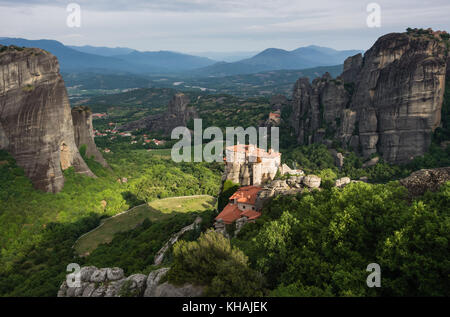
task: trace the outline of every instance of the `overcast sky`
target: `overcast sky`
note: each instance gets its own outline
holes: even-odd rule
[[[387,0],[380,1],[348,0],[150,0],[51,1],[41,0],[0,0],[0,37],[21,37],[29,39],[55,39],[69,45],[120,46],[143,50],[170,50],[184,52],[198,52],[217,51],[221,52],[242,51],[257,51],[270,47],[292,49],[312,44],[331,47],[338,49],[368,49],[380,35],[391,32],[403,32],[408,26],[450,30],[450,0]],[[381,28],[368,28],[366,21],[368,14],[367,5],[373,1],[381,6]],[[68,28],[66,21],[69,14],[66,10],[67,5],[72,2],[79,4],[81,8],[81,28]]]

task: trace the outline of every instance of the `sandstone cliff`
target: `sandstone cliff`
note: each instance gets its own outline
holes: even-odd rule
[[[75,143],[79,150],[82,145],[86,145],[86,151],[85,153],[86,157],[92,157],[104,167],[108,167],[107,163],[97,148],[94,139],[94,132],[92,120],[92,112],[89,107],[80,106],[78,107],[72,108],[71,113],[74,127],[74,131]]]
[[[73,166],[78,173],[94,176],[79,154],[75,141],[70,107],[64,83],[59,71],[59,65],[56,57],[49,53],[40,49],[28,48],[23,49],[10,47],[11,48],[0,47],[0,75],[2,79],[0,83],[0,148],[7,150],[16,160],[18,165],[23,168],[35,187],[45,191],[56,192],[62,189],[64,182],[62,170]]]
[[[119,129],[129,131],[138,129],[142,129],[154,132],[160,132],[168,136],[174,128],[180,126],[186,126],[189,120],[197,117],[197,113],[193,107],[187,107],[190,101],[188,97],[182,93],[178,93],[173,96],[171,101],[169,102],[167,111],[162,114],[148,116],[136,121],[128,123],[120,127]]]
[[[378,151],[387,162],[404,163],[419,155],[423,155],[429,148],[433,131],[439,126],[444,92],[447,67],[446,44],[439,35],[410,33],[390,33],[378,39],[371,49],[366,52],[363,57],[359,54],[345,60],[343,74],[334,80],[327,74],[311,82],[306,78],[302,78],[297,81],[293,93],[293,115],[290,123],[295,130],[299,144],[309,144],[321,141],[325,138],[341,141],[343,146],[359,151],[365,158]]]

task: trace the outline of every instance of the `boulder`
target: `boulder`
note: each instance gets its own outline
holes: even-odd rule
[[[104,282],[106,278],[107,270],[107,268],[100,268],[102,269],[98,269],[93,272],[90,278],[90,282],[96,282],[94,283]]]
[[[126,280],[127,279],[121,279],[109,283],[107,286],[104,297],[117,297],[121,296],[122,288]]]
[[[112,268],[108,268],[107,271],[107,280],[112,281],[114,281],[122,279],[124,277],[124,273],[123,269],[116,267]]]
[[[84,297],[91,297],[92,295],[95,290],[95,283],[89,283],[84,289],[84,290],[81,296]]]
[[[321,183],[321,178],[315,175],[308,175],[304,177],[302,181],[304,185],[310,188],[319,188]]]
[[[348,177],[342,177],[344,178],[340,178],[335,181],[335,186],[338,187],[342,187],[350,183],[351,183],[351,179]]]
[[[335,164],[340,170],[344,165],[344,160],[345,158],[343,154],[341,153],[336,153],[335,158]]]
[[[161,279],[166,275],[169,270],[169,268],[161,268],[150,273],[147,279],[146,285],[146,289],[144,293],[144,297],[154,297],[155,291]]]
[[[94,272],[98,270],[95,266],[89,266],[85,267],[82,267],[80,270],[80,278],[82,282],[87,282],[91,281],[91,276],[92,276]]]
[[[91,294],[91,297],[104,297],[105,293],[106,293],[107,287],[106,285],[100,285],[99,287],[94,290]]]
[[[363,164],[362,167],[365,168],[370,167],[375,165],[379,162],[380,158],[378,157],[373,157],[373,158]]]
[[[140,292],[144,287],[147,279],[147,276],[143,274],[133,274],[126,278],[126,283],[127,281],[129,286],[128,286],[130,290],[136,290]]]
[[[410,196],[418,196],[422,195],[427,191],[437,191],[441,185],[450,180],[450,167],[442,167],[444,168],[428,169],[424,169],[417,171],[413,173],[409,176],[405,178],[400,180],[400,184],[407,188]]]

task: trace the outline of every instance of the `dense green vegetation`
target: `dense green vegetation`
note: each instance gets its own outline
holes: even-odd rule
[[[119,93],[124,90],[138,88],[163,88],[161,96],[174,88],[181,91],[201,94],[201,90],[207,89],[207,93],[229,94],[242,97],[250,97],[271,96],[276,94],[291,95],[294,83],[301,77],[308,77],[312,80],[316,77],[322,76],[325,72],[329,72],[334,78],[342,73],[343,64],[334,66],[324,66],[298,70],[282,70],[268,71],[251,74],[244,74],[228,76],[193,76],[189,74],[181,75],[147,76],[123,73],[107,74],[87,72],[88,73],[64,73],[63,76],[71,96],[77,100],[81,100],[85,97],[90,97],[98,95],[113,94]],[[116,100],[110,99],[112,105]],[[128,95],[124,94],[120,97]]]
[[[448,269],[450,262],[449,252],[450,228],[450,181],[436,193],[428,193],[410,202],[405,188],[394,182],[386,184],[373,185],[364,183],[352,184],[342,189],[335,188],[303,194],[277,197],[264,207],[262,216],[253,224],[246,225],[236,237],[229,242],[216,234],[208,233],[195,242],[180,242],[174,246],[174,261],[168,280],[175,283],[191,282],[206,286],[206,295],[221,296],[259,296],[264,293],[274,296],[450,296],[450,284]],[[381,267],[381,288],[370,288],[366,286],[367,266],[371,263],[378,263]],[[259,277],[262,272],[264,279]]]
[[[188,242],[186,241],[181,241],[175,244],[173,252],[174,259],[172,267],[168,274],[168,280],[175,284],[181,284],[189,282],[199,285],[207,286],[202,295],[209,296],[230,296],[228,297],[262,296],[263,292],[264,280],[261,274],[251,269],[248,265],[248,259],[243,252],[236,248],[231,246],[230,241],[222,235],[213,231],[209,231],[201,235],[197,241]]]
[[[215,209],[215,198],[204,195],[199,196],[195,196],[175,197],[155,200],[149,203],[138,206],[118,215],[103,220],[99,227],[80,237],[75,244],[74,247],[78,254],[83,255],[91,253],[98,245],[111,242],[116,234],[120,232],[124,232],[132,230],[142,223],[146,219],[156,222],[170,218],[174,214],[180,213],[201,212]]]
[[[100,148],[108,148],[112,151],[104,155],[112,169],[106,169],[85,155],[85,146],[79,151],[98,179],[89,178],[76,174],[73,169],[65,170],[65,188],[58,194],[43,193],[34,189],[21,168],[17,167],[13,158],[4,151],[0,151],[0,296],[54,296],[66,273],[66,264],[73,263],[103,267],[120,266],[126,274],[147,273],[154,269],[154,256],[171,235],[201,216],[203,220],[201,227],[186,233],[168,253],[163,265],[170,265],[169,281],[176,284],[188,282],[204,286],[207,296],[386,296],[449,295],[450,182],[439,190],[411,200],[402,186],[389,181],[403,177],[418,169],[450,166],[450,81],[447,81],[442,115],[443,123],[435,132],[430,150],[424,155],[403,166],[389,165],[382,160],[374,166],[363,168],[364,159],[335,145],[337,150],[345,153],[344,167],[338,170],[331,152],[323,145],[297,146],[291,131],[283,126],[280,132],[283,163],[321,176],[323,190],[295,196],[278,196],[268,203],[256,223],[247,225],[231,241],[213,232],[204,233],[212,226],[216,214],[210,204],[201,209],[194,200],[190,206],[168,206],[161,198],[190,195],[218,195],[223,165],[216,163],[174,163],[170,158],[170,142],[166,143],[165,149],[144,150],[151,146],[130,143],[131,137],[97,137],[96,141]],[[203,119],[203,126],[260,126],[271,110],[267,98],[244,98],[223,94],[210,95],[189,91],[192,102]],[[152,88],[93,98],[88,102],[95,112],[108,112],[109,118],[95,121],[96,128],[106,128],[110,122],[121,123],[164,111],[175,90],[168,88]],[[89,254],[81,259],[73,247],[79,237],[118,213],[144,203],[172,212],[160,217],[140,213],[136,219],[114,232]],[[367,265],[374,262],[382,267],[382,289],[366,287]],[[341,189],[332,187],[335,179],[344,175],[356,179],[366,176],[374,184],[356,183]],[[226,180],[218,200],[218,210],[222,209],[239,185]],[[277,72],[266,77],[255,74],[253,80],[265,83]],[[289,122],[290,109],[283,109],[282,120]],[[244,88],[240,94],[256,91],[262,87]],[[146,131],[135,131],[139,137]]]
[[[13,158],[4,151],[0,151],[0,242],[1,248],[0,267],[0,295],[54,295],[65,271],[61,265],[73,262],[74,251],[71,247],[77,238],[83,233],[93,229],[101,218],[113,215],[142,203],[165,197],[201,194],[216,195],[220,185],[220,170],[216,165],[206,164],[176,163],[145,151],[130,151],[117,149],[116,153],[106,156],[112,170],[105,169],[91,159],[85,159],[98,178],[94,179],[76,174],[73,169],[65,171],[65,185],[63,190],[58,194],[45,193],[35,190],[21,168],[17,167]],[[13,280],[25,285],[16,285],[17,289],[10,288]],[[53,254],[49,248],[53,244],[59,251]],[[43,284],[42,279],[50,275],[55,276]],[[19,291],[19,287],[30,288],[27,292]],[[127,178],[127,183],[117,181],[123,178]],[[76,225],[87,221],[87,216],[89,225]]]
[[[376,295],[389,296],[450,295],[448,268],[450,261],[449,255],[450,223],[450,183],[445,184],[439,193],[429,193],[409,203],[406,197],[406,190],[395,183],[373,185],[362,183],[356,183],[341,189],[334,188],[300,196],[280,196],[275,199],[264,209],[262,217],[255,224],[246,226],[232,243],[247,253],[254,268],[264,273],[274,296],[372,296]],[[382,269],[382,288],[367,288],[366,283],[366,268],[369,263],[379,263]]]
[[[267,118],[271,109],[268,98],[251,98],[247,99],[230,95],[222,94],[208,95],[204,93],[196,92],[184,92],[191,100],[190,105],[195,107],[199,117],[203,119],[203,127],[217,126],[222,128],[236,126],[248,127],[253,126],[257,127],[262,125]],[[95,120],[95,125],[97,129],[102,129],[106,128],[109,122],[115,122],[119,126],[124,123],[139,119],[147,115],[160,113],[166,110],[170,100],[177,91],[168,88],[166,89],[138,89],[123,93],[96,97],[82,103],[87,104],[94,112],[109,113],[106,119]],[[193,122],[189,122],[188,127],[193,129]]]
[[[81,263],[82,259],[74,256],[72,246],[76,239],[82,234],[98,226],[100,219],[99,214],[88,214],[79,220],[69,223],[50,223],[37,234],[33,235],[38,240],[26,245],[23,243],[19,246],[14,245],[14,251],[17,253],[13,263],[9,269],[2,268],[0,272],[0,296],[55,296],[59,286],[65,278],[66,273],[66,268],[69,263]],[[2,253],[2,260],[3,264],[5,260]],[[4,228],[2,225],[2,235]]]
[[[87,257],[83,261],[83,265],[94,265],[98,267],[112,267],[117,266],[124,269],[126,274],[142,273],[147,274],[154,269],[154,257],[171,235],[177,232],[182,228],[192,223],[198,214],[203,220],[202,226],[190,233],[189,239],[197,239],[201,231],[206,229],[206,227],[211,225],[214,213],[213,209],[199,213],[195,212],[187,213],[176,213],[172,214],[167,218],[156,221],[146,220],[134,230],[118,233],[114,237],[110,243],[101,245]],[[165,264],[170,260],[170,251],[165,258]]]
[[[336,167],[334,158],[325,145],[321,144],[317,144],[293,147],[283,152],[282,160],[292,167],[296,168],[300,168],[308,174],[320,174],[323,169],[331,169],[336,175],[336,177],[342,177],[347,176],[353,179],[358,179],[361,177],[366,177],[372,182],[384,182],[405,177],[417,170],[427,168],[432,168],[450,166],[450,146],[444,147],[434,142],[427,153],[423,156],[417,157],[410,163],[403,165],[397,165],[389,164],[380,159],[379,163],[373,166],[363,168],[364,160],[352,152],[345,152],[344,167],[340,170]]]

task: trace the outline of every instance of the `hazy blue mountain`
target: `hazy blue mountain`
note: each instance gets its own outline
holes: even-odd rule
[[[342,64],[346,57],[362,52],[355,50],[339,51],[326,47],[312,46],[303,47],[290,51],[274,48],[267,49],[251,57],[234,62],[218,62],[209,58],[168,51],[142,52],[122,47],[111,48],[105,47],[83,46],[70,47],[54,40],[29,40],[18,38],[0,38],[0,44],[30,47],[37,47],[49,51],[58,57],[63,72],[70,73],[90,72],[104,74],[174,74],[178,73],[184,76],[204,77],[213,76],[224,76],[259,73],[265,71],[303,69],[316,67]]]
[[[54,40],[29,40],[18,38],[0,38],[0,44],[5,45],[14,45],[22,47],[35,47],[43,49],[50,52],[56,56],[60,62],[61,70],[67,73],[91,72],[106,73],[133,73],[137,74],[166,73],[182,71],[186,71],[192,69],[201,68],[217,62],[207,58],[172,52],[165,51],[155,52],[140,52],[133,50],[126,54],[107,56],[89,53],[80,51],[79,48],[75,49]],[[95,51],[105,54],[110,54],[117,51],[128,52],[129,49],[125,48],[84,47],[82,50],[94,52]]]
[[[226,76],[231,75],[256,73],[264,71],[277,70],[301,69],[342,64],[347,57],[354,55],[363,51],[355,50],[350,50],[340,51],[325,47],[313,46],[306,46],[290,51],[274,48],[267,49],[252,57],[237,62],[229,63],[221,62],[195,71],[194,74],[204,76]]]
[[[193,55],[210,58],[210,59],[218,61],[229,62],[234,62],[249,58],[259,53],[256,51],[237,51],[235,52],[200,52],[190,53]]]
[[[138,51],[133,51],[129,53],[115,56],[123,60],[152,67],[162,67],[169,71],[173,72],[190,70],[205,67],[217,62],[205,57],[201,57],[180,53],[169,51],[142,52]]]
[[[113,47],[115,48],[107,47],[99,47],[87,45],[83,46],[68,46],[68,47],[76,50],[81,52],[98,55],[105,56],[109,56],[109,57],[117,55],[121,55],[130,53],[134,51],[134,49],[123,47]]]
[[[53,54],[58,58],[62,72],[86,72],[90,71],[103,73],[108,72],[135,72],[139,73],[150,72],[157,72],[166,71],[161,67],[148,67],[131,63],[115,57],[111,57],[103,56],[81,52],[66,46],[59,42],[54,40],[28,40],[20,38],[0,38],[0,44],[5,45],[14,45],[22,47],[34,47],[43,49]]]

